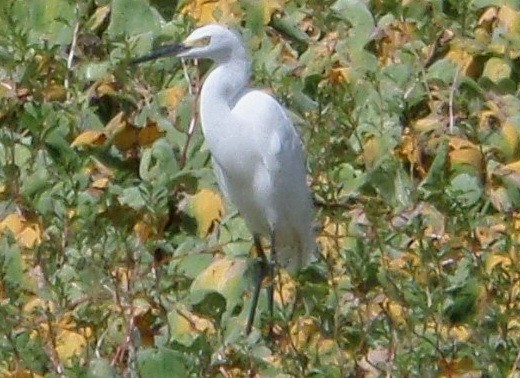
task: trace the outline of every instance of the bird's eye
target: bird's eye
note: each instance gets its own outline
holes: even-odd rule
[[[189,46],[192,47],[204,47],[209,45],[211,41],[211,37],[205,37],[198,39],[191,41],[190,40]]]

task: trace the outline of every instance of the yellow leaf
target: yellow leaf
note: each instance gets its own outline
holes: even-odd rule
[[[431,114],[426,117],[419,119],[413,123],[413,129],[418,132],[420,133],[427,132],[439,129],[439,128],[444,126],[444,125],[439,116]]]
[[[189,15],[197,21],[197,24],[204,24],[228,21],[239,17],[242,12],[240,6],[236,0],[193,0],[186,3],[181,10],[181,13]]]
[[[152,307],[146,300],[139,298],[133,301],[133,310],[132,314],[134,318],[134,323],[140,334],[140,338],[142,345],[151,346],[154,344],[155,332],[153,327],[156,317],[153,312]]]
[[[406,319],[408,318],[407,314],[405,310],[401,305],[396,302],[392,301],[386,298],[382,305],[392,320],[396,325],[402,325],[406,324]]]
[[[327,75],[329,82],[335,85],[347,83],[349,83],[352,81],[352,77],[350,69],[346,67],[336,67],[328,70]]]
[[[415,32],[417,28],[415,23],[411,22],[394,21],[379,30],[375,30],[374,39],[378,41],[379,50],[378,55],[382,65],[387,65],[401,61],[400,53],[402,46],[415,38]]]
[[[85,349],[87,343],[86,339],[83,335],[71,330],[65,329],[59,329],[56,340],[56,351],[61,361],[69,362],[73,357],[81,355]]]
[[[274,297],[275,302],[285,306],[289,304],[293,304],[296,298],[296,284],[293,278],[289,275],[287,271],[281,270],[277,277],[275,284]]]
[[[148,125],[141,129],[139,129],[138,136],[138,142],[140,146],[146,146],[150,145],[163,136],[164,136],[165,132],[159,129],[155,122],[150,122]]]
[[[0,230],[9,229],[15,236],[19,234],[25,227],[25,218],[18,214],[14,213],[10,214],[6,217],[0,223]]]
[[[27,227],[21,232],[17,236],[17,240],[20,245],[26,248],[32,248],[41,243],[41,231],[39,225],[35,224],[31,224],[33,225]]]
[[[116,279],[120,286],[121,287],[127,288],[129,284],[133,278],[133,272],[132,270],[125,267],[120,266],[113,269],[111,273],[113,278]]]
[[[46,304],[41,298],[37,296],[33,296],[25,302],[25,303],[22,310],[23,314],[27,316],[34,315],[38,315],[42,313],[46,310],[48,306]]]
[[[172,334],[179,335],[190,334],[194,332],[202,333],[203,332],[215,333],[215,328],[212,322],[208,320],[196,315],[189,311],[185,308],[178,308],[172,319],[170,318],[172,326]]]
[[[476,64],[473,55],[466,50],[465,45],[462,41],[457,41],[450,44],[450,49],[446,55],[447,60],[448,59],[458,66],[459,66],[463,74],[467,76],[473,77],[477,76],[475,70]]]
[[[493,24],[496,20],[498,15],[498,11],[496,7],[489,7],[483,12],[478,21],[478,26],[484,27],[489,33],[490,31],[491,33]]]
[[[512,69],[509,63],[504,59],[493,57],[486,62],[482,76],[486,77],[492,81],[492,82],[497,83],[504,79],[510,78]]]
[[[365,165],[368,169],[373,168],[377,161],[382,157],[383,153],[381,143],[379,138],[373,136],[366,140],[363,146],[363,154],[362,154]]]
[[[133,229],[134,232],[141,242],[145,242],[149,239],[156,234],[156,232],[154,228],[147,222],[143,220],[138,220],[134,226]]]
[[[491,41],[491,37],[495,23],[497,19],[498,11],[496,7],[488,7],[482,14],[479,19],[475,31],[475,38],[478,42],[489,44]]]
[[[18,214],[14,213],[7,216],[0,224],[0,232],[8,228],[13,234],[18,244],[23,247],[28,248],[32,248],[37,245],[41,243],[42,239],[42,232],[40,226],[37,222],[30,222],[25,218]]]
[[[482,154],[479,148],[474,144],[468,140],[456,137],[451,137],[449,143],[450,149],[449,156],[451,165],[454,166],[458,164],[467,164],[475,167],[479,172],[482,168]]]
[[[505,167],[509,170],[519,173],[520,173],[520,160],[517,161],[509,164],[508,163]]]
[[[216,260],[201,273],[196,277],[192,284],[191,289],[192,291],[203,290],[214,290],[220,293],[226,293],[227,290],[235,285],[238,280],[242,280],[247,267],[246,261],[243,259],[221,258],[223,259]]]
[[[423,158],[421,139],[414,134],[407,134],[403,135],[401,145],[397,147],[397,151],[401,157],[409,162],[414,170],[417,170],[421,177],[425,177],[427,174],[428,167],[426,163],[427,159]]]
[[[276,12],[284,10],[285,2],[284,0],[262,0],[262,4],[264,12],[264,18],[263,16],[264,25],[266,25],[270,22],[272,15]]]
[[[112,75],[108,75],[97,85],[96,89],[96,93],[98,96],[111,95],[116,94],[118,89],[118,85],[114,76]]]
[[[520,11],[514,9],[506,5],[499,8],[497,17],[502,27],[508,32],[520,33]]]
[[[504,235],[506,231],[505,223],[503,223],[498,219],[494,221],[495,223],[483,225],[484,226],[477,226],[475,230],[475,234],[482,248],[484,249],[489,247]]]
[[[321,247],[321,252],[325,258],[330,259],[330,258],[335,259],[339,258],[342,250],[345,244],[345,240],[347,235],[347,231],[344,222],[334,222],[330,217],[326,216],[324,220],[321,234],[318,237],[318,242]]]
[[[88,21],[87,24],[88,29],[92,31],[96,31],[103,23],[107,18],[110,13],[111,7],[108,5],[104,5],[97,8]]]
[[[159,106],[168,108],[169,109],[176,109],[180,101],[185,97],[186,91],[184,87],[174,86],[161,91],[157,95],[157,99]]]
[[[492,187],[488,189],[488,194],[491,202],[495,208],[501,213],[508,212],[514,209],[514,205],[513,204],[506,188],[502,186],[495,188]]]
[[[511,289],[511,293],[510,297],[513,298],[518,298],[520,295],[520,281],[517,276],[517,278],[516,283],[514,283]],[[518,329],[520,330],[520,324],[518,324]],[[516,322],[518,323],[518,321]]]
[[[504,137],[504,139],[509,147],[511,151],[511,155],[515,154],[517,150],[519,139],[519,137],[518,132],[516,128],[510,121],[506,121],[503,125],[501,132]]]
[[[103,177],[92,182],[91,187],[98,189],[103,189],[107,187],[110,182],[109,178],[105,177]]]
[[[459,325],[457,326],[451,327],[449,331],[449,336],[459,341],[464,342],[468,341],[469,339],[472,335],[472,331],[467,326],[463,325]]]
[[[466,377],[481,377],[483,373],[476,371],[472,370],[474,366],[472,358],[467,357],[452,359],[449,360],[443,359],[438,363],[441,369],[441,373],[438,378]]]
[[[498,266],[499,265],[503,267],[501,268],[506,268],[510,266],[512,262],[509,256],[505,256],[497,253],[492,254],[487,257],[485,267],[487,274],[491,274],[494,268]]]
[[[52,83],[43,89],[43,94],[46,101],[65,101],[67,92],[64,86],[59,84]]]
[[[316,319],[312,317],[306,316],[300,316],[296,321],[290,328],[290,335],[291,339],[295,346],[298,350],[308,345],[316,335],[319,335],[319,328]]]
[[[117,114],[106,124],[104,129],[106,134],[110,136],[122,130],[127,124],[125,113],[121,111]]]
[[[224,203],[220,194],[210,189],[203,189],[191,197],[190,203],[193,215],[197,222],[198,236],[207,236],[212,230],[215,221],[219,221],[225,213]]]
[[[520,188],[520,160],[517,161],[503,166],[499,167],[493,171],[493,174],[500,177],[506,177],[510,180],[519,188]]]
[[[43,376],[35,373],[34,370],[30,370],[26,369],[23,368],[22,364],[16,364],[15,370],[9,371],[3,368],[5,367],[0,366],[0,376],[4,378],[43,378]]]
[[[101,131],[93,130],[85,131],[75,138],[71,145],[72,147],[89,146],[98,146],[104,143],[106,139],[106,135]]]

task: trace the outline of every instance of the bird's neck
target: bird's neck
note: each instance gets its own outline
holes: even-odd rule
[[[228,117],[239,98],[241,93],[247,88],[250,72],[250,65],[248,59],[244,58],[236,58],[226,62],[220,63],[210,72],[204,83],[202,88],[200,101],[202,126],[205,133],[214,126],[217,127]]]

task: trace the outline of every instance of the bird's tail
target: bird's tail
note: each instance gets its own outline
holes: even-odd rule
[[[278,263],[292,274],[296,273],[300,270],[304,268],[317,259],[318,255],[318,248],[316,242],[314,233],[310,232],[302,238],[296,246],[294,245],[289,246],[285,245],[276,246],[276,251]]]

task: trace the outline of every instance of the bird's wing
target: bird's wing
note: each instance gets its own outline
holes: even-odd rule
[[[258,152],[262,158],[262,160],[268,170],[275,173],[283,169],[285,173],[297,171],[301,175],[305,175],[303,148],[299,137],[291,121],[288,117],[283,107],[271,96],[263,91],[255,90],[251,90],[242,96],[233,109],[233,114],[244,120],[241,124],[246,125],[248,135],[258,141],[255,145],[259,148]]]
[[[229,191],[227,187],[226,181],[223,174],[222,169],[219,163],[213,158],[212,161],[213,165],[213,169],[217,180],[218,185],[223,195],[227,198],[229,198]]]
[[[259,164],[255,167],[255,184],[256,196],[260,198],[259,202],[265,210],[268,223],[276,230],[276,239],[279,262],[293,272],[312,260],[316,246],[312,227],[313,209],[310,190],[307,184],[305,161],[302,143],[291,121],[282,106],[272,97],[264,92],[252,90],[241,97],[232,111],[233,115],[241,120],[236,124],[245,129],[241,140],[249,140],[248,144],[253,150]]]

